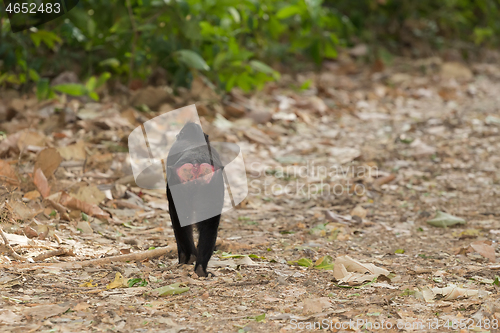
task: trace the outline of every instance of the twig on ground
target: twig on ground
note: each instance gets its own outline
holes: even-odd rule
[[[36,261],[42,261],[46,259],[51,257],[64,255],[73,256],[75,255],[73,251],[73,249],[64,248],[60,248],[55,250],[46,252],[34,257],[33,260]]]
[[[159,257],[164,255],[171,251],[175,250],[177,246],[171,245],[168,246],[141,252],[129,254],[89,260],[83,261],[64,262],[58,263],[43,263],[27,264],[15,265],[15,268],[21,269],[24,268],[30,268],[35,269],[43,267],[59,267],[67,269],[73,268],[77,268],[109,264],[113,262],[128,262],[141,261],[147,259],[151,259]],[[4,267],[7,265],[0,265],[0,267]],[[11,267],[13,265],[8,265]]]
[[[16,253],[15,251],[11,246],[3,231],[3,230],[0,226],[0,236],[1,236],[3,240],[5,245],[9,251],[10,255],[16,259],[17,260],[25,261],[28,260],[24,257]]]

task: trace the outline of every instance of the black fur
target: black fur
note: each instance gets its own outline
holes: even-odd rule
[[[222,173],[223,167],[218,154],[210,145],[208,137],[198,124],[189,122],[185,125],[179,134],[167,157],[167,196],[169,203],[169,210],[177,244],[179,263],[184,264],[192,263],[196,259],[195,271],[198,276],[207,277],[207,265],[214,251],[220,219],[220,214],[197,223],[196,223],[199,234],[198,247],[194,245],[192,225],[181,227],[169,184],[172,186],[180,184],[180,180],[175,170],[186,163],[197,164],[207,163],[214,166],[215,172],[210,182],[210,186],[196,185],[186,183],[181,185],[180,191],[176,191],[176,200],[182,200],[183,205],[187,203],[193,207],[186,218],[195,219],[197,213],[202,212],[207,209],[222,211],[224,196],[224,185]]]

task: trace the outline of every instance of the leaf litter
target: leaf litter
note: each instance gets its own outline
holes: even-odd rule
[[[429,76],[414,61],[399,59],[378,74],[351,61],[347,75],[340,61],[325,64],[319,73],[283,74],[280,81],[250,95],[235,90],[223,101],[198,78],[191,92],[170,96],[167,89],[161,89],[162,99],[150,104],[151,114],[144,113],[112,96],[105,96],[99,104],[67,99],[53,102],[73,109],[77,119],[50,123],[45,106],[32,96],[19,96],[14,100],[0,99],[1,104],[24,103],[11,120],[0,125],[6,136],[0,137],[0,324],[2,330],[84,330],[155,331],[161,330],[228,331],[243,327],[260,332],[285,332],[291,320],[345,322],[358,319],[416,323],[432,320],[500,320],[498,245],[500,239],[498,181],[499,160],[494,153],[499,150],[498,113],[500,84],[490,70],[499,66],[461,65],[438,62],[442,68]],[[222,216],[216,252],[209,266],[214,275],[206,279],[195,276],[190,265],[177,265],[175,245],[164,190],[145,190],[136,186],[128,160],[126,139],[131,129],[160,113],[197,102],[203,114],[202,125],[213,141],[237,142],[243,150],[250,193],[238,207]],[[136,94],[135,103],[140,96],[155,88],[147,87]],[[40,124],[37,130],[30,129],[31,124]]]

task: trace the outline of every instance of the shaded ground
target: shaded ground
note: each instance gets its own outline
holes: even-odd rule
[[[73,102],[55,104],[25,101],[17,108],[15,117],[1,125],[7,136],[0,144],[2,163],[2,227],[18,256],[31,257],[59,248],[74,256],[50,256],[45,263],[77,263],[73,268],[66,264],[19,263],[10,250],[0,243],[0,331],[73,331],[168,332],[191,331],[228,332],[285,332],[322,322],[327,331],[424,331],[500,331],[499,262],[494,256],[500,236],[499,203],[500,68],[490,65],[463,66],[426,59],[418,62],[398,61],[394,67],[373,73],[350,62],[326,66],[321,75],[308,73],[294,77],[284,76],[280,83],[250,97],[233,93],[231,107],[225,107],[226,116],[233,116],[231,123],[219,117],[203,126],[213,140],[238,142],[243,149],[249,183],[249,196],[238,208],[223,215],[219,235],[218,250],[210,264],[215,277],[200,279],[192,274],[192,266],[177,266],[175,250],[157,259],[81,266],[84,260],[130,253],[175,244],[163,191],[141,190],[132,181],[123,142],[131,129],[156,114],[146,115],[105,101],[100,104]],[[300,266],[295,261],[335,260],[344,255],[391,271],[390,276],[340,287],[331,270]],[[57,149],[64,160],[47,182],[37,179],[35,161],[49,174],[55,157],[39,158],[41,147],[70,147]],[[426,223],[439,210],[464,219],[466,223],[442,229]],[[182,281],[190,290],[177,295],[159,296],[145,292]],[[119,272],[126,281],[139,278],[145,287],[119,288],[110,284]],[[163,107],[187,105],[203,93],[196,91]],[[200,108],[208,114],[222,106],[208,101]],[[28,127],[41,131],[12,139],[15,134]],[[62,190],[81,201],[79,206],[60,196]],[[436,289],[449,286],[455,291],[436,296]],[[360,324],[346,329],[350,320]],[[231,258],[228,253],[248,256]]]

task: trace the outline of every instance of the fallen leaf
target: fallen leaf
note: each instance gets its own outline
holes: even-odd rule
[[[106,286],[106,289],[125,288],[129,287],[128,286],[124,278],[121,274],[120,272],[116,272],[115,279]]]
[[[84,234],[92,234],[93,232],[93,230],[88,221],[79,221],[77,224],[76,228],[82,232]]]
[[[22,133],[17,141],[18,150],[23,151],[27,146],[31,146],[44,147],[46,142],[46,138],[42,133],[34,131],[26,131]]]
[[[458,224],[465,224],[466,222],[465,220],[443,212],[442,211],[438,211],[433,219],[427,221],[427,223],[436,227],[441,227],[443,228],[451,226]]]
[[[346,255],[347,256],[341,256],[336,258],[334,265],[334,278],[339,281],[348,283],[351,285],[356,285],[366,281],[370,281],[377,277],[381,275],[387,276],[391,273],[388,270],[378,267],[371,263],[367,264],[363,263],[353,259]]]
[[[259,143],[266,145],[270,145],[274,143],[272,139],[266,134],[258,129],[251,127],[250,128],[244,131],[244,135],[250,140]]]
[[[5,182],[11,185],[18,185],[19,183],[17,176],[14,170],[9,163],[6,162],[2,160],[0,160],[0,180],[1,182]]]
[[[36,169],[34,175],[34,183],[38,190],[44,199],[50,195],[50,187],[44,174],[41,169]]]
[[[64,159],[65,160],[85,160],[86,157],[85,144],[83,141],[79,141],[75,144],[64,147],[60,147],[56,149]]]
[[[373,183],[374,186],[381,186],[388,183],[392,182],[396,177],[394,174],[390,174],[390,175],[382,177],[376,179]]]
[[[50,178],[63,160],[62,156],[58,153],[57,149],[53,148],[46,148],[39,153],[36,160],[35,164],[34,169],[41,169],[46,177]]]
[[[92,184],[88,186],[86,186],[80,187],[77,192],[77,193],[73,195],[75,198],[81,201],[93,204],[98,204],[102,202],[106,197],[104,193],[98,189],[96,185]]]
[[[367,212],[361,205],[357,205],[351,212],[350,215],[353,216],[357,216],[363,219],[367,216]]]
[[[162,296],[180,294],[186,292],[190,290],[190,288],[184,285],[186,284],[179,282],[173,284],[158,288],[151,291],[152,296],[153,295]]]
[[[496,262],[495,252],[495,248],[492,245],[488,244],[484,241],[476,241],[472,243],[471,242],[470,246],[473,250],[477,252],[481,255],[486,258],[491,262]]]
[[[11,211],[15,220],[20,220],[24,221],[32,218],[43,211],[43,208],[39,206],[29,206],[26,204],[20,201],[13,201],[6,203],[6,207]]]
[[[304,300],[303,303],[303,311],[305,314],[312,313],[319,313],[323,311],[323,309],[330,307],[332,305],[329,298],[327,297],[318,297],[314,298],[309,298]]]
[[[49,305],[41,305],[29,308],[24,308],[23,314],[26,316],[32,317],[37,320],[41,320],[55,316],[59,315],[65,312],[70,308],[69,305],[47,304]]]
[[[10,310],[4,309],[0,309],[0,325],[11,325],[18,324],[23,318],[22,316],[15,313]]]
[[[32,190],[34,191],[30,191],[24,194],[23,198],[30,200],[36,199],[37,198],[41,196],[41,194],[36,190]]]
[[[89,215],[97,218],[108,219],[110,218],[109,214],[100,209],[97,205],[83,202],[71,196],[65,192],[62,192],[61,197],[59,203],[71,209],[74,209],[82,211]]]

